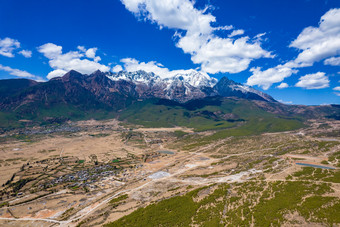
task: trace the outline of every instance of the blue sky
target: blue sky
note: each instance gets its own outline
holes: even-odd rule
[[[263,91],[286,103],[315,105],[319,104],[340,103],[340,0],[289,0],[285,1],[273,0],[244,0],[232,1],[198,0],[194,3],[188,0],[96,0],[51,1],[41,0],[26,1],[20,0],[1,0],[0,5],[0,79],[21,77],[42,80],[61,75],[72,68],[84,73],[89,73],[98,69],[105,71],[117,71],[121,69],[132,71],[138,69],[152,71],[165,77],[176,70],[196,69],[217,78],[226,76],[238,82],[245,83]]]

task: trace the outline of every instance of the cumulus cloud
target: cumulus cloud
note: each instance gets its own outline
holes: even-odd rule
[[[173,29],[189,30],[193,32],[206,33],[210,33],[213,29],[209,24],[216,21],[215,17],[210,14],[204,14],[204,10],[197,10],[194,6],[194,2],[187,0],[173,0],[169,1],[147,0],[122,0],[122,2],[128,10],[132,12],[138,16],[144,16],[151,21],[158,24],[159,26],[166,27]]]
[[[48,72],[47,78],[50,79],[57,77],[61,77],[67,73],[67,71],[61,69],[57,69],[55,70],[54,70],[49,73]]]
[[[216,17],[207,12],[207,8],[200,10],[194,7],[195,2],[188,0],[171,0],[166,1],[150,0],[121,0],[127,9],[138,17],[149,20],[153,23],[157,24],[160,28],[165,27],[176,30],[175,36],[176,38],[176,46],[181,49],[186,53],[191,55],[191,60],[196,64],[200,64],[202,71],[210,73],[226,72],[233,73],[237,73],[247,69],[253,59],[274,57],[267,51],[261,48],[261,44],[259,39],[251,39],[246,36],[235,39],[231,37],[227,38],[222,38],[216,35],[213,31],[220,30],[232,30],[233,26],[226,26],[212,27],[211,23],[216,21]],[[231,33],[234,36],[243,34],[244,30],[235,30]]]
[[[299,82],[294,86],[308,89],[320,89],[329,87],[329,82],[330,82],[327,76],[326,77],[324,72],[318,72],[313,74],[308,74],[299,78]]]
[[[96,56],[96,52],[98,48],[89,48],[85,53],[86,57],[90,58],[94,60],[96,62],[100,61],[102,59],[98,56]]]
[[[94,59],[96,54],[97,48],[90,48],[85,52],[87,53],[85,53],[88,58],[90,58]]]
[[[49,59],[53,59],[58,57],[58,56],[62,55],[62,47],[60,46],[58,46],[52,43],[47,43],[43,45],[39,47],[38,46],[38,51],[43,54],[43,55]]]
[[[272,84],[277,83],[282,81],[286,78],[291,76],[293,74],[297,73],[298,71],[284,65],[277,65],[279,66],[262,71],[260,67],[255,67],[250,69],[251,73],[252,71],[252,76],[248,77],[247,84],[251,86],[256,85],[260,86],[261,87],[265,90],[269,89]]]
[[[32,54],[32,51],[28,50],[22,50],[18,52],[18,53],[22,55],[26,58],[31,58]]]
[[[10,58],[14,57],[13,51],[18,48],[20,47],[20,42],[14,39],[12,39],[7,37],[3,39],[0,39],[0,55],[7,57],[11,57]]]
[[[303,30],[299,35],[290,45],[290,47],[294,47],[300,49],[302,51],[295,60],[298,63],[307,63],[312,64],[328,57],[335,56],[340,54],[340,9],[331,9],[325,14],[320,18],[319,27],[308,27]]]
[[[340,91],[340,86],[336,86],[338,87],[334,87],[333,90],[338,91]]]
[[[214,73],[222,72],[237,73],[246,70],[253,59],[257,59],[263,57],[271,57],[270,53],[266,52],[261,48],[260,43],[249,43],[249,37],[242,37],[235,40],[223,38],[216,37],[204,43],[197,48],[195,46],[193,50],[187,49],[187,47],[191,47],[194,43],[195,38],[190,38],[188,39],[184,37],[179,41],[178,46],[181,46],[184,51],[192,54],[192,61],[197,64],[201,64],[201,70],[206,72],[216,74]],[[201,43],[199,36],[195,43]]]
[[[113,67],[111,71],[113,72],[117,72],[115,73],[122,71],[123,69],[121,65],[117,65]]]
[[[289,87],[290,86],[286,83],[281,83],[281,84],[276,87],[280,89],[281,89]]]
[[[253,72],[252,76],[248,78],[247,84],[251,85],[257,85],[267,90],[272,84],[282,82],[287,77],[289,77],[293,74],[297,73],[299,68],[312,66],[314,63],[326,59],[323,64],[332,65],[340,65],[340,57],[333,57],[340,54],[340,9],[331,9],[321,17],[318,27],[308,27],[303,30],[295,40],[291,43],[289,47],[294,47],[302,51],[296,58],[289,61],[283,65],[280,65],[263,71],[259,68],[253,68],[249,71]],[[308,82],[304,80],[298,82],[299,87],[301,87]],[[309,90],[314,88],[307,88],[312,86],[305,87]],[[307,80],[309,77],[306,77]]]
[[[49,59],[49,64],[54,70],[47,75],[50,80],[51,78],[64,75],[67,71],[71,70],[75,70],[81,73],[85,74],[89,74],[97,70],[100,70],[104,72],[109,71],[110,68],[107,66],[97,62],[101,59],[95,56],[95,51],[96,53],[97,48],[91,48],[85,52],[86,49],[81,46],[78,46],[78,51],[70,51],[66,53],[62,54],[62,47],[52,43],[48,43],[38,47],[38,51],[44,55],[45,57]],[[92,59],[93,60],[86,59],[85,57]]]
[[[325,65],[340,66],[340,57],[333,57],[326,59],[324,62]]]
[[[21,70],[12,68],[8,66],[4,66],[0,64],[0,70],[8,72],[9,74],[15,76],[20,77],[33,79],[38,81],[42,81],[42,78],[34,75],[26,71]]]

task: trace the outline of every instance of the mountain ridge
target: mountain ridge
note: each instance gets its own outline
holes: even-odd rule
[[[121,71],[115,74],[111,73],[106,74],[108,78],[114,81],[125,80],[130,81],[137,85],[137,90],[142,91],[139,93],[144,93],[146,89],[154,91],[149,94],[159,98],[165,98],[183,103],[195,99],[219,95],[225,97],[230,97],[234,96],[236,97],[273,102],[277,102],[272,97],[262,92],[243,84],[237,83],[224,77],[218,81],[216,78],[213,78],[206,74],[193,70],[188,70],[187,73],[179,73],[169,77],[163,78],[153,73],[149,73],[139,70],[141,71],[131,72]],[[229,81],[226,85],[225,81]],[[140,98],[144,98],[142,94]]]
[[[98,70],[88,75],[80,73],[74,70],[71,70],[61,77],[56,77],[46,82],[28,82],[32,80],[27,80],[26,84],[30,84],[30,86],[13,89],[17,80],[13,80],[13,86],[10,80],[0,82],[0,86],[4,83],[10,88],[0,90],[0,96],[6,97],[12,95],[13,91],[18,92],[22,92],[27,88],[33,87],[38,85],[39,88],[45,88],[52,84],[59,84],[67,95],[74,92],[74,89],[86,90],[86,92],[92,93],[97,97],[103,96],[101,98],[107,99],[106,104],[112,106],[109,100],[113,93],[137,99],[143,99],[156,98],[167,99],[182,103],[196,99],[201,99],[207,97],[219,96],[226,97],[234,97],[273,102],[278,102],[270,96],[262,92],[248,86],[237,83],[225,77],[218,81],[216,79],[195,70],[189,70],[187,74],[183,73],[176,74],[171,77],[162,78],[154,73],[149,73],[141,70],[132,72],[121,71],[117,73],[109,72],[105,73]],[[24,94],[20,98],[27,99]],[[4,102],[0,102],[0,107],[4,105]],[[37,90],[36,93],[42,93]],[[25,82],[25,79],[20,80]]]

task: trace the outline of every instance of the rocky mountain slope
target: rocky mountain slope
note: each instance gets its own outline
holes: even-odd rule
[[[149,98],[154,97],[167,99],[183,103],[195,99],[214,96],[235,97],[273,102],[277,102],[273,98],[266,94],[248,86],[237,83],[224,77],[219,81],[201,72],[194,70],[190,70],[186,73],[180,73],[168,78],[162,78],[152,73],[148,73],[144,71],[130,72],[122,71],[116,74],[110,73],[105,74],[107,77],[114,81],[120,81],[124,80],[135,84],[137,93],[139,94],[139,98]]]
[[[231,97],[235,97],[272,102],[276,102],[272,97],[245,85],[239,84],[224,77],[219,82],[205,74],[192,70],[187,74],[177,74],[170,78],[162,78],[152,73],[148,73],[144,71],[130,72],[122,71],[116,74],[97,71],[89,75],[83,75],[73,70],[60,77],[54,78],[49,81],[39,83],[31,80],[21,79],[4,80],[0,81],[0,97],[4,97],[0,102],[0,108],[3,110],[14,108],[33,103],[39,104],[50,105],[54,103],[62,103],[93,108],[103,106],[119,109],[124,108],[128,100],[156,98],[166,99],[182,103],[192,100],[215,96]]]

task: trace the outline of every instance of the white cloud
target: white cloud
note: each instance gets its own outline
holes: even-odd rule
[[[85,53],[88,58],[90,58],[94,59],[96,54],[97,48],[90,48],[85,52],[87,53]]]
[[[254,74],[248,78],[247,83],[249,86],[257,85],[261,87],[265,90],[269,89],[269,88],[272,84],[281,82],[282,81],[286,78],[291,76],[293,74],[297,73],[298,71],[291,68],[287,67],[284,65],[277,65],[279,66],[262,71],[260,67],[251,68],[250,71]]]
[[[26,58],[31,58],[32,54],[32,51],[28,50],[22,50],[18,52],[18,53],[22,55]]]
[[[57,77],[61,77],[67,73],[67,71],[61,69],[57,69],[55,70],[54,70],[49,73],[48,72],[47,78],[50,79]]]
[[[80,51],[85,53],[86,52],[86,48],[83,46],[77,46],[77,49]]]
[[[20,42],[16,40],[7,37],[3,39],[0,39],[0,55],[2,55],[8,57],[14,57],[13,50],[14,50],[20,47]]]
[[[17,69],[14,69],[8,66],[4,66],[0,64],[0,70],[8,72],[9,74],[15,76],[20,77],[33,79],[38,81],[42,81],[42,78],[34,75],[26,71],[21,70]]]
[[[340,96],[340,93],[334,92],[335,95]]]
[[[60,46],[58,46],[52,43],[47,43],[43,45],[39,47],[38,46],[38,51],[43,54],[45,54],[43,55],[49,59],[53,59],[56,58],[61,55],[62,55],[62,47]]]
[[[225,30],[226,31],[231,30],[235,27],[232,25],[228,25],[224,26],[214,27],[214,30]]]
[[[291,60],[286,63],[263,71],[259,68],[253,68],[249,71],[253,72],[253,75],[249,77],[247,83],[250,85],[256,85],[260,86],[264,89],[268,89],[272,84],[281,82],[286,78],[298,72],[297,68],[308,67],[312,66],[316,62],[325,59],[324,63],[331,65],[340,65],[340,57],[332,57],[340,54],[340,9],[332,9],[322,16],[318,27],[306,27],[301,33],[290,45],[290,47],[294,47],[303,51],[295,59]],[[302,87],[307,81],[300,82],[297,83]],[[310,88],[314,86],[306,86]],[[258,38],[261,38],[260,34]]]
[[[234,28],[230,26],[211,27],[211,23],[217,21],[214,16],[206,12],[207,8],[202,10],[196,9],[194,6],[195,2],[188,0],[169,0],[165,1],[153,0],[121,0],[127,9],[139,17],[147,19],[154,23],[158,24],[161,28],[166,27],[172,29],[180,30],[175,32],[176,42],[176,46],[182,49],[186,53],[190,54],[193,63],[201,65],[201,70],[210,73],[226,72],[233,73],[237,73],[247,69],[251,61],[255,59],[273,57],[270,53],[262,49],[259,39],[253,40],[246,36],[235,40],[230,38],[222,38],[213,33],[216,30],[230,30]],[[241,35],[243,30],[237,30],[232,33]]]
[[[138,16],[144,16],[151,21],[163,27],[167,27],[171,29],[178,29],[207,34],[211,32],[213,28],[210,25],[211,22],[215,22],[215,17],[210,14],[204,14],[204,10],[197,10],[194,6],[194,2],[187,0],[169,0],[165,1],[153,0],[121,0],[128,10],[132,12]]]
[[[324,62],[325,65],[340,66],[340,57],[333,57],[326,59]]]
[[[264,38],[261,38],[267,34],[266,32],[258,34],[253,38],[256,40],[261,40]]]
[[[280,89],[281,89],[289,87],[290,86],[286,83],[281,83],[281,84],[276,87]]]
[[[115,73],[122,71],[123,69],[121,65],[117,65],[113,67],[111,71],[113,72],[117,72]]]
[[[96,62],[102,61],[100,60],[102,59],[98,56],[96,56],[96,51],[99,49],[95,47],[94,48],[90,48],[86,50],[87,49],[83,46],[77,46],[77,50],[78,48],[79,52],[84,53],[86,57],[92,59]]]
[[[237,29],[239,30],[233,30],[231,34],[227,36],[229,37],[233,37],[239,35],[243,35],[245,31],[241,29]]]
[[[333,90],[338,91],[340,91],[340,86],[336,87],[334,87]]]
[[[294,47],[300,49],[302,51],[295,60],[295,62],[300,63],[305,63],[312,64],[326,58],[334,56],[340,54],[340,9],[331,9],[325,14],[320,18],[319,27],[309,27],[305,28],[297,38],[290,45],[290,47]]]
[[[259,43],[249,43],[249,37],[242,37],[235,40],[215,37],[208,41],[204,42],[200,47],[191,52],[186,50],[187,46],[192,45],[194,39],[191,38],[187,40],[183,37],[178,44],[178,46],[181,46],[184,51],[192,54],[192,61],[197,64],[201,64],[201,70],[210,73],[226,72],[233,73],[237,73],[246,70],[253,59],[257,59],[263,57],[272,57],[269,52],[264,51],[261,47]],[[184,39],[187,43],[183,43]]]
[[[96,62],[100,61],[102,59],[98,56],[96,56],[96,51],[99,49],[97,48],[89,48],[85,53],[86,57],[90,58],[94,60]]]
[[[327,76],[326,77],[324,72],[318,72],[313,74],[308,74],[299,78],[299,82],[294,86],[308,89],[320,89],[329,87],[329,82],[330,82]]]
[[[85,48],[78,46],[78,51],[70,51],[64,54],[62,52],[62,47],[51,43],[48,43],[38,47],[38,51],[44,55],[45,57],[49,59],[49,65],[55,70],[48,74],[48,79],[58,76],[62,76],[66,72],[71,70],[75,70],[81,73],[85,74],[89,74],[97,70],[100,70],[104,72],[109,71],[109,67],[97,62],[101,59],[95,55],[96,48],[90,48],[88,56],[94,57],[93,61],[88,59],[83,59],[87,54],[84,55]]]
[[[11,75],[17,76],[20,77],[31,78],[35,78],[35,76],[25,71],[20,70],[18,69],[14,69],[8,66],[4,66],[0,64],[0,70],[6,71],[7,72]]]
[[[140,62],[137,60],[133,58],[123,58],[125,59],[121,59],[121,61],[124,65],[125,70],[131,72],[142,70],[148,72],[152,72],[159,76],[164,78],[168,76],[169,72],[169,69],[164,67],[163,65],[154,61],[147,62]]]
[[[125,59],[120,59],[123,64],[125,70],[129,72],[134,72],[140,70],[142,70],[148,72],[152,72],[161,77],[162,78],[167,78],[172,77],[179,74],[187,74],[197,70],[192,69],[184,70],[183,69],[177,70],[170,70],[162,65],[161,63],[157,63],[156,61],[145,62],[141,62],[133,58],[123,58]],[[207,73],[200,71],[200,73],[207,77],[211,78],[210,77]]]

